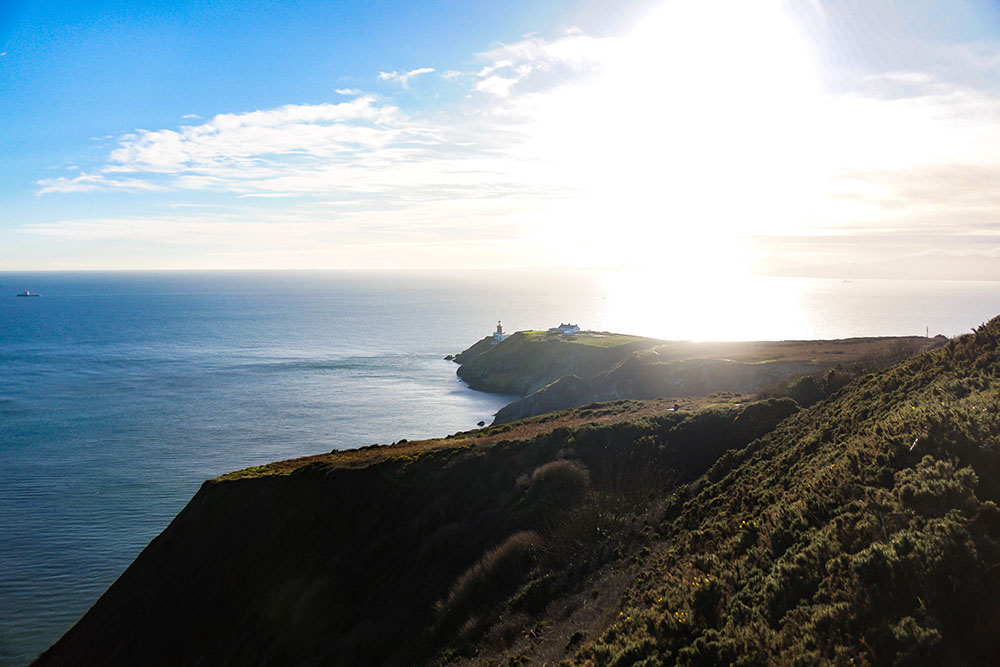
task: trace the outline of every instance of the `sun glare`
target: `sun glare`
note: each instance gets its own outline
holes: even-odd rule
[[[818,85],[813,61],[805,41],[777,2],[669,2],[652,11],[618,44],[601,75],[581,89],[566,90],[563,104],[538,128],[550,148],[568,156],[563,167],[586,191],[578,205],[561,213],[566,225],[556,228],[550,241],[570,249],[581,259],[680,276],[713,274],[724,280],[748,273],[752,261],[744,237],[790,231],[800,222],[805,205],[815,190],[823,163],[812,140]]]
[[[650,268],[645,270],[608,271],[604,274],[602,285],[606,307],[605,317],[609,321],[623,324],[619,327],[653,337],[671,340],[714,341],[727,340],[778,340],[794,338],[816,338],[816,329],[807,312],[801,307],[809,281],[763,277],[724,278],[720,276],[692,279],[678,278],[670,272]]]

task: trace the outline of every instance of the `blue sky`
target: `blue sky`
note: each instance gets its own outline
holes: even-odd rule
[[[1000,9],[989,1],[799,1],[611,2],[563,0],[543,3],[391,2],[5,3],[0,10],[0,147],[0,269],[223,268],[500,268],[552,266],[636,269],[642,271],[1000,278],[1000,197],[993,186],[1000,168]]]
[[[290,103],[313,104],[336,99],[335,88],[373,87],[379,71],[398,69],[401,63],[466,63],[495,39],[517,40],[526,26],[558,24],[558,16],[572,4],[554,2],[538,13],[531,2],[491,3],[444,2],[432,3],[380,2],[15,2],[0,9],[5,144],[18,158],[16,165],[8,161],[5,182],[18,181],[27,186],[44,169],[91,157],[95,151],[89,138],[123,134],[138,127],[158,128],[176,125],[185,116],[267,109]]]

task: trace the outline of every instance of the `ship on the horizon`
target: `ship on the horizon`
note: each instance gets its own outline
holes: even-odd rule
[[[26,289],[23,293],[19,293],[15,296],[22,297],[37,297],[41,295],[38,293],[34,293]]]

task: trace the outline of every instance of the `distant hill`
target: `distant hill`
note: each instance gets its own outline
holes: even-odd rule
[[[790,391],[783,385],[806,375],[819,379],[832,368],[838,368],[838,381],[889,366],[913,354],[945,344],[945,337],[887,337],[808,341],[697,343],[682,341],[673,342],[602,332],[586,332],[568,336],[555,332],[528,331],[516,333],[498,345],[490,338],[483,339],[454,358],[461,365],[457,374],[476,390],[523,396],[497,412],[495,424],[601,401],[671,397],[706,396],[716,392],[755,394],[762,391],[792,396],[801,403],[809,393],[818,398],[823,392],[821,382],[808,383]]]
[[[1000,349],[999,318],[972,333],[880,372],[860,377],[804,410],[788,397],[738,405],[727,397],[669,400],[601,403],[434,440],[326,454],[249,469],[207,482],[185,509],[38,664],[546,664],[883,664],[1000,664]]]

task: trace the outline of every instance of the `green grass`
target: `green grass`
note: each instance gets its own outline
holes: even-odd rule
[[[661,540],[622,603],[622,615],[597,640],[579,652],[576,660],[629,665],[638,656],[652,664],[798,663],[933,664],[996,664],[1000,648],[995,629],[1000,621],[1000,429],[1000,320],[941,349],[909,360],[882,373],[862,378],[744,449],[725,454],[689,492],[675,494],[663,504],[667,517],[659,527]]]
[[[647,342],[651,345],[661,342],[653,339],[630,335],[603,332],[581,333],[566,335],[556,332],[534,330],[521,332],[527,339],[534,342],[557,341],[574,344],[603,348],[611,348],[633,343]]]

